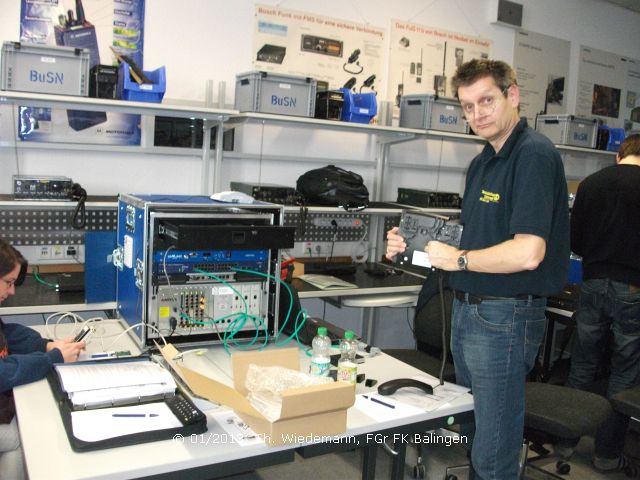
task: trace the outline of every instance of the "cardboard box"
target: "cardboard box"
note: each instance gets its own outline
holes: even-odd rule
[[[345,382],[338,382],[286,390],[282,396],[282,410],[280,419],[271,423],[245,399],[248,392],[244,385],[249,364],[264,366],[280,366],[296,370],[300,369],[298,348],[290,348],[267,350],[260,352],[239,352],[232,355],[233,388],[171,361],[179,352],[170,344],[160,349],[164,357],[196,394],[232,408],[256,433],[261,435],[270,446],[305,442],[316,437],[340,435],[346,431],[347,411],[355,402],[355,387]]]

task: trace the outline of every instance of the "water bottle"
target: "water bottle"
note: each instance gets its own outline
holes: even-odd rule
[[[338,368],[337,379],[343,381],[348,382],[355,385],[357,381],[357,366],[356,362],[357,342],[353,331],[346,331],[343,338],[340,343],[340,358],[338,362]]]
[[[331,368],[330,359],[331,339],[327,336],[327,327],[318,327],[317,334],[312,341],[312,354],[310,368],[310,374],[318,376],[329,376],[330,366]]]

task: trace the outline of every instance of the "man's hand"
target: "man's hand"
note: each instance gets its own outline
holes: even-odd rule
[[[385,256],[389,261],[393,260],[396,255],[405,251],[407,245],[406,244],[403,237],[398,234],[399,229],[398,227],[394,227],[387,232],[387,246]]]
[[[432,240],[428,242],[424,249],[427,254],[432,267],[447,271],[455,271],[459,270],[457,261],[459,256],[462,254],[462,251],[452,246],[439,241]]]
[[[46,350],[48,352],[55,348],[59,349],[63,357],[65,363],[69,362],[73,362],[77,361],[81,351],[85,349],[86,345],[85,341],[77,342],[73,342],[73,338],[63,339],[65,340],[54,341],[47,343]]]

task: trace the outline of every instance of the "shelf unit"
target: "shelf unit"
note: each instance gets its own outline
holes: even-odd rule
[[[381,201],[383,178],[389,167],[426,169],[430,168],[416,164],[389,164],[389,148],[395,144],[420,139],[440,139],[444,141],[480,143],[485,141],[479,136],[450,132],[353,123],[310,118],[249,112],[243,113],[229,109],[217,109],[194,105],[136,102],[83,97],[4,91],[0,91],[0,104],[19,105],[52,108],[75,108],[90,111],[104,111],[143,115],[199,119],[203,121],[203,145],[201,149],[187,148],[73,144],[46,142],[19,142],[14,139],[14,144],[0,146],[24,149],[38,149],[108,151],[126,153],[152,153],[164,155],[189,156],[199,155],[201,159],[201,194],[210,194],[221,189],[221,166],[223,158],[254,158],[259,156],[234,152],[223,153],[222,148],[215,148],[212,152],[209,146],[213,127],[218,126],[216,130],[216,145],[222,145],[224,129],[234,128],[245,124],[280,125],[309,129],[370,135],[375,137],[376,147],[371,157],[365,160],[373,165],[375,174],[374,183],[371,189],[371,200]],[[555,145],[565,155],[581,155],[609,157],[615,156],[615,152],[604,151],[564,145]],[[322,161],[322,158],[307,158],[306,161]],[[281,155],[273,159],[288,160]],[[259,158],[270,158],[260,153]],[[291,156],[291,160],[300,158]]]
[[[213,193],[211,180],[219,176],[215,166],[220,165],[222,158],[222,148],[215,148],[214,153],[213,170],[211,166],[211,151],[210,146],[212,128],[217,126],[216,146],[223,146],[223,129],[224,123],[231,115],[239,113],[235,110],[217,109],[196,106],[114,100],[73,96],[54,95],[7,91],[0,91],[0,105],[27,105],[37,107],[67,109],[71,108],[88,111],[104,111],[147,116],[161,116],[181,118],[198,119],[203,121],[203,147],[199,150],[201,158],[201,193],[206,194]],[[134,153],[143,153],[147,152],[175,154],[178,149],[164,148],[152,148],[104,145],[100,150]],[[83,150],[92,149],[83,144],[66,144],[44,143],[42,147],[30,146],[25,148],[50,148],[73,150]],[[19,146],[14,134],[15,147]],[[26,144],[21,143],[19,148],[24,148]]]

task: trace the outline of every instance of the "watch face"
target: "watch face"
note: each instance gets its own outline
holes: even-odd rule
[[[459,269],[462,270],[466,270],[467,266],[467,259],[465,255],[460,255],[462,256],[459,256],[457,261]]]

